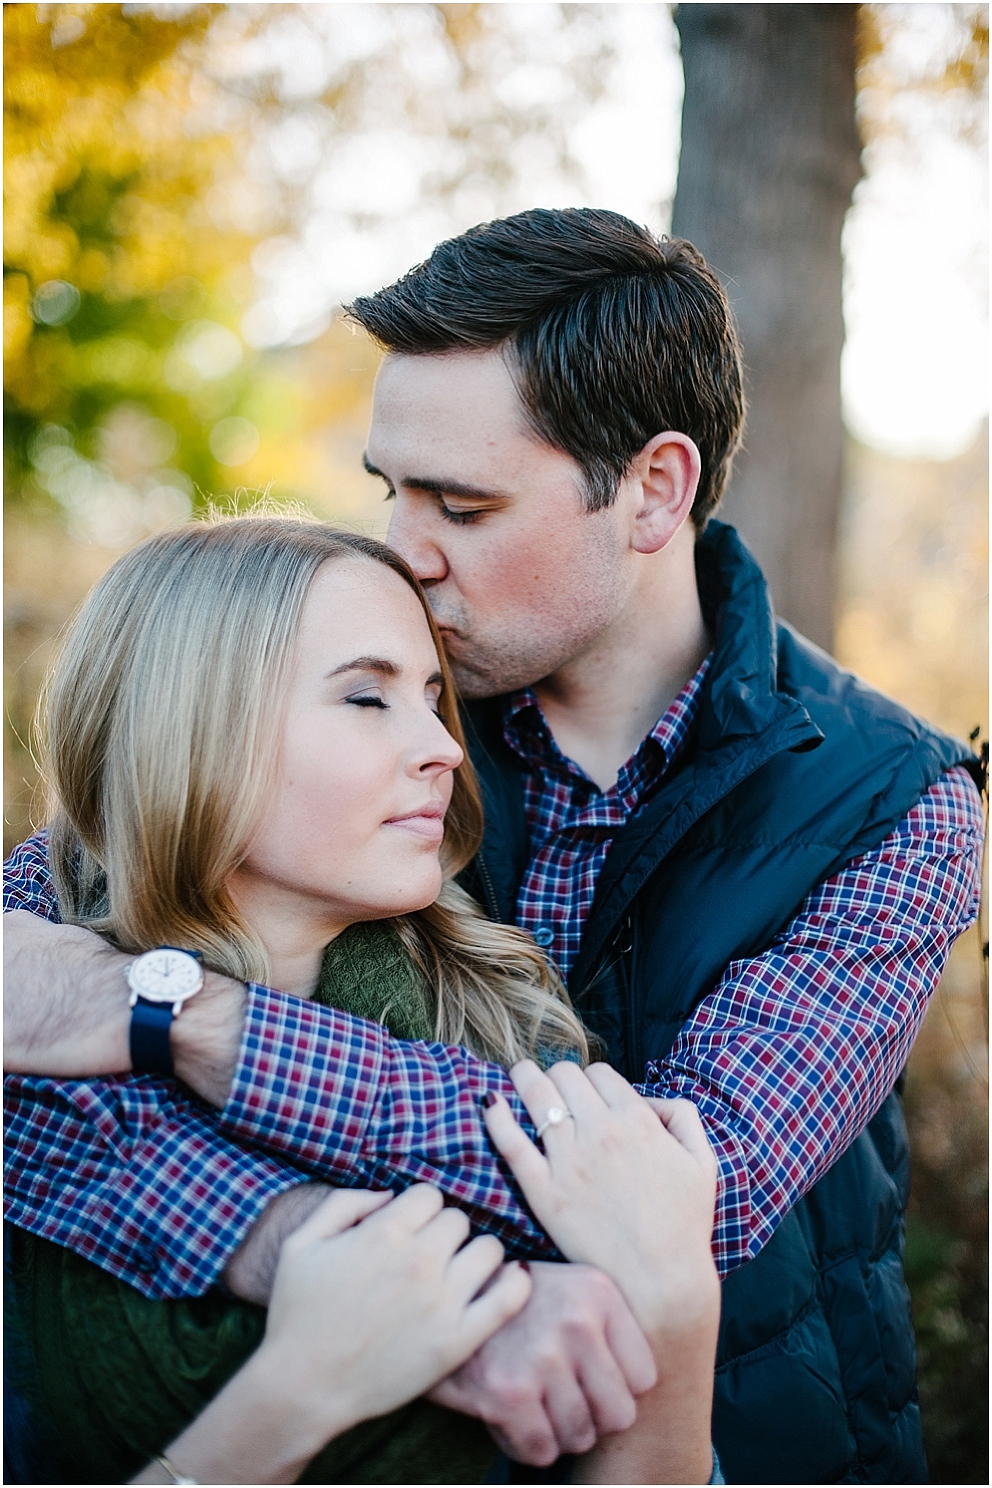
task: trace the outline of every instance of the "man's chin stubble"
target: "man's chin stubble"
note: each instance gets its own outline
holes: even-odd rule
[[[466,700],[481,700],[514,692],[539,682],[562,663],[559,658],[525,658],[518,656],[511,658],[485,658],[475,662],[462,658],[456,659],[449,654],[449,662],[459,695]]]
[[[459,696],[466,700],[481,700],[499,695],[512,689],[504,686],[485,675],[453,663],[451,669]]]

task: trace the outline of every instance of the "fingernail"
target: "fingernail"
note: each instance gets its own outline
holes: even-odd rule
[[[491,1091],[487,1091],[481,1098],[481,1103],[483,1107],[488,1109],[496,1103],[497,1099],[497,1095]]]

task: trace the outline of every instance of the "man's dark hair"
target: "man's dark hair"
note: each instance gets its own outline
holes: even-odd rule
[[[700,531],[724,492],[744,417],[741,355],[728,301],[716,276],[690,242],[661,238],[611,210],[534,210],[482,225],[438,245],[427,259],[394,284],[349,306],[349,313],[388,351],[412,355],[506,347],[531,426],[543,440],[573,457],[583,469],[590,511],[609,506],[636,453],[656,434],[669,429],[689,435],[701,451],[702,471],[692,516]]]

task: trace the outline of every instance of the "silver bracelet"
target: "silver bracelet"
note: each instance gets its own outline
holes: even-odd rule
[[[173,1483],[183,1485],[199,1485],[199,1480],[194,1477],[182,1475],[165,1455],[157,1455],[155,1459],[167,1473],[170,1477]]]

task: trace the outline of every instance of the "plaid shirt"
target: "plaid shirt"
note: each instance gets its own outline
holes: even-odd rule
[[[566,980],[579,949],[583,928],[594,898],[597,880],[615,835],[633,813],[649,800],[689,744],[697,715],[701,687],[712,660],[711,652],[632,756],[620,769],[615,785],[604,793],[560,750],[544,718],[535,694],[529,687],[509,696],[504,705],[504,734],[508,743],[529,768],[524,778],[524,801],[531,857],[518,894],[516,919],[554,959]]]
[[[414,1181],[433,1181],[516,1255],[553,1253],[488,1144],[477,1104],[485,1090],[500,1090],[524,1116],[504,1071],[457,1049],[393,1041],[382,1027],[265,988],[250,986],[241,1054],[226,1108],[214,1113],[174,1083],[141,1077],[75,1082],[12,1076],[5,1081],[8,1142],[6,1209],[12,1222],[80,1252],[152,1297],[200,1294],[209,1288],[271,1197],[307,1176],[345,1185],[404,1187]],[[762,956],[731,964],[688,1021],[668,1058],[646,1070],[646,1094],[689,1097],[699,1109],[720,1164],[713,1253],[724,1275],[758,1252],[788,1210],[855,1138],[877,1110],[905,1061],[952,943],[977,914],[983,824],[980,799],[966,771],[955,768],[936,783],[885,841],[813,891],[796,917]],[[58,919],[43,836],[16,848],[7,866],[4,905]]]

